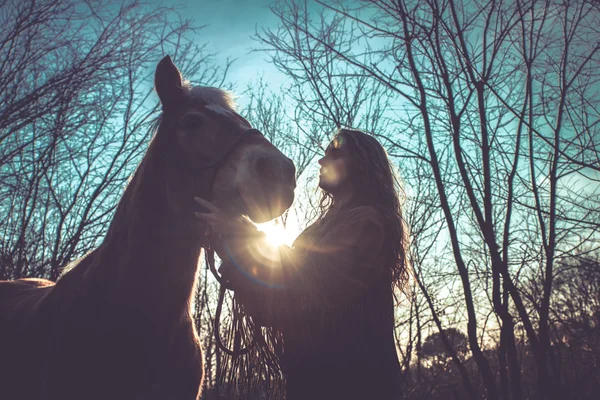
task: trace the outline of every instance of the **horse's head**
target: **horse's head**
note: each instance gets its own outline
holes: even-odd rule
[[[159,130],[164,131],[161,135],[169,137],[157,138],[167,145],[167,163],[172,172],[166,178],[174,181],[171,189],[171,202],[178,208],[187,207],[196,195],[208,197],[221,208],[230,212],[247,214],[254,222],[264,222],[279,216],[290,206],[294,198],[295,180],[295,168],[293,162],[268,141],[259,131],[252,129],[249,123],[235,112],[233,102],[228,93],[219,89],[207,87],[192,87],[184,83],[177,68],[167,55],[157,66],[155,77],[155,86],[163,108],[163,118]]]

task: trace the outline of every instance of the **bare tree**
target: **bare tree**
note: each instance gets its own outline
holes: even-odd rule
[[[152,85],[151,67],[167,51],[179,60],[183,70],[206,84],[221,84],[226,68],[217,68],[212,61],[212,55],[194,43],[192,35],[199,29],[182,18],[175,9],[147,6],[135,0],[125,0],[118,3],[106,1],[34,0],[5,2],[1,7],[0,19],[3,29],[0,38],[1,65],[0,70],[0,169],[0,211],[2,220],[0,248],[0,279],[34,276],[56,279],[65,265],[95,247],[105,230],[121,192],[147,144],[152,121],[157,112]]]
[[[391,153],[414,161],[400,164],[409,190],[413,176],[429,182],[428,187],[436,189],[435,206],[443,217],[443,234],[426,236],[416,244],[424,249],[433,247],[424,261],[444,270],[453,264],[457,274],[447,274],[447,279],[459,279],[462,287],[462,306],[454,309],[465,310],[465,320],[439,316],[447,323],[466,324],[469,347],[488,398],[523,398],[521,370],[515,332],[523,328],[537,369],[536,395],[543,400],[561,392],[562,386],[549,336],[549,310],[556,259],[586,244],[597,246],[598,216],[598,100],[597,88],[599,56],[598,33],[599,19],[598,6],[594,2],[465,0],[393,1],[382,0],[357,3],[319,2],[321,13],[315,13],[311,2],[278,1],[272,9],[282,22],[278,29],[259,32],[259,39],[273,53],[272,61],[296,83],[296,100],[305,113],[327,118],[332,125],[359,125],[383,139]],[[372,88],[371,95],[379,98],[383,112],[377,118],[387,123],[374,126],[358,119],[345,116],[358,103],[353,116],[366,112],[366,105],[351,101],[353,93],[361,94],[359,81]],[[542,285],[533,302],[523,298],[519,277],[528,273]],[[498,372],[492,367],[483,343],[497,339]],[[447,294],[446,301],[451,303],[458,299]],[[426,173],[414,172],[426,165]]]

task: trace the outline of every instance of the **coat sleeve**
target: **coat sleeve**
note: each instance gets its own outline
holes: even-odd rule
[[[310,312],[319,307],[331,307],[351,300],[362,293],[381,273],[380,253],[384,239],[384,230],[381,213],[371,207],[359,207],[351,212],[344,220],[329,231],[316,245],[291,247],[281,246],[276,253],[266,245],[264,236],[255,233],[251,238],[247,236],[229,242],[222,272],[233,285],[237,298],[249,314],[254,316],[261,324],[268,326],[276,326],[288,319],[296,318],[300,314]]]

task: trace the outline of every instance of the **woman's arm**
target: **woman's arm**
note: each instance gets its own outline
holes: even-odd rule
[[[362,293],[381,272],[382,266],[379,257],[384,238],[384,231],[381,214],[373,208],[364,206],[356,208],[343,217],[343,221],[335,226],[313,246],[280,247],[276,258],[264,254],[269,252],[263,236],[247,227],[242,230],[245,234],[231,237],[225,241],[226,255],[224,264],[221,270],[224,275],[233,285],[237,296],[249,313],[257,316],[266,325],[276,325],[287,318],[295,318],[299,313],[309,312],[315,308],[330,307],[349,301]]]

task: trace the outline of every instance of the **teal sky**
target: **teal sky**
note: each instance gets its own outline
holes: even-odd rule
[[[239,92],[245,88],[249,82],[256,80],[262,75],[272,88],[278,88],[285,80],[285,76],[267,61],[268,55],[263,52],[252,51],[260,47],[259,43],[251,38],[255,33],[257,29],[268,28],[276,28],[279,19],[268,9],[273,0],[169,0],[165,1],[153,0],[167,6],[177,6],[183,16],[189,18],[198,26],[207,25],[199,32],[198,39],[199,44],[206,43],[208,51],[218,53],[217,61],[221,65],[225,65],[227,58],[236,59],[229,72],[227,81],[235,85],[235,89]]]

